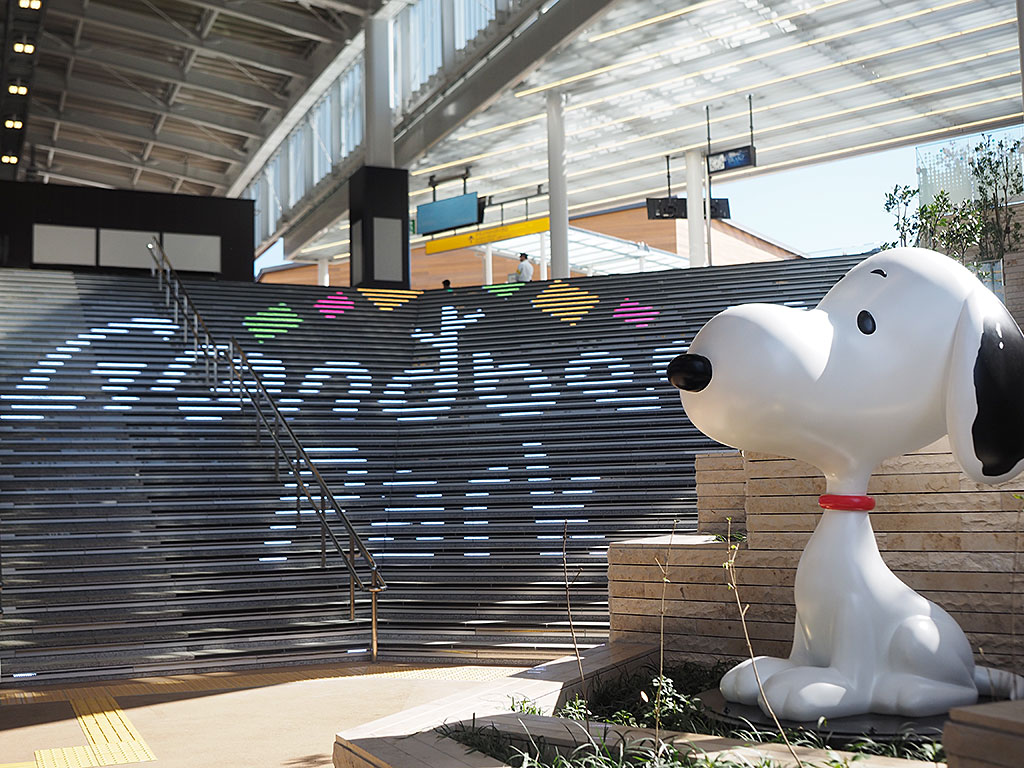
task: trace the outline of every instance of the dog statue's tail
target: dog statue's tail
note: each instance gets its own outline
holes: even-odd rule
[[[974,673],[974,680],[980,695],[986,696],[997,699],[1008,699],[1015,700],[1024,699],[1024,677],[1008,671],[976,666]]]

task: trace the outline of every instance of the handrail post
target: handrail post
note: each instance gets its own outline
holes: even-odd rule
[[[326,549],[327,527],[326,515],[324,507],[324,497],[323,486],[320,487],[319,505],[318,509],[319,511],[321,539],[321,568],[326,569]]]
[[[254,410],[257,446],[262,446],[262,434],[260,420],[260,410],[259,401],[260,393],[258,387],[252,399]],[[241,378],[242,373],[241,368],[239,374]]]
[[[349,581],[350,593],[349,619],[354,621],[355,615],[355,591],[356,587],[354,574],[355,560],[355,544],[354,537],[349,535],[349,551],[348,558],[350,565],[350,577]]]
[[[280,482],[280,471],[279,467],[280,461],[280,452],[278,448],[278,421],[275,415],[274,422],[274,428],[273,432],[274,442],[274,473],[276,482]]]
[[[373,584],[371,586],[371,661],[376,663],[378,654],[378,625],[377,606],[378,590],[376,576],[376,572],[374,572]]]

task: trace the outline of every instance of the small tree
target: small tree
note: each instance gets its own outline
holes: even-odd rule
[[[916,214],[918,222],[918,245],[936,250],[940,249],[948,256],[967,266],[967,253],[978,245],[983,223],[980,206],[976,201],[968,199],[958,204],[951,203],[949,195],[945,190],[941,190],[930,203],[920,205]]]
[[[984,136],[982,142],[977,145],[968,161],[971,174],[975,184],[982,222],[979,243],[979,260],[988,261],[1001,259],[1006,252],[1018,249],[1024,241],[1021,223],[1015,219],[1017,212],[1010,205],[1012,199],[1024,192],[1024,175],[1021,168],[1021,140],[1000,139],[996,141],[990,136]]]
[[[892,191],[886,194],[884,208],[886,212],[893,213],[896,217],[895,225],[899,237],[897,241],[882,244],[883,249],[908,246],[915,242],[919,224],[916,213],[911,213],[911,206],[919,191],[906,185],[902,186],[896,184]]]

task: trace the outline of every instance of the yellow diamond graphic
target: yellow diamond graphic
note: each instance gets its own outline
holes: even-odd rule
[[[573,325],[599,303],[598,297],[560,280],[554,282],[537,296],[532,302],[535,307]]]
[[[362,294],[381,311],[391,311],[403,305],[422,293],[422,291],[390,289],[358,288],[357,290]]]

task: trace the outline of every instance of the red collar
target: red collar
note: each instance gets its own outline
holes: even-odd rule
[[[870,511],[874,509],[875,505],[875,501],[872,496],[864,495],[848,495],[826,494],[819,497],[819,506],[828,510],[851,511]]]

